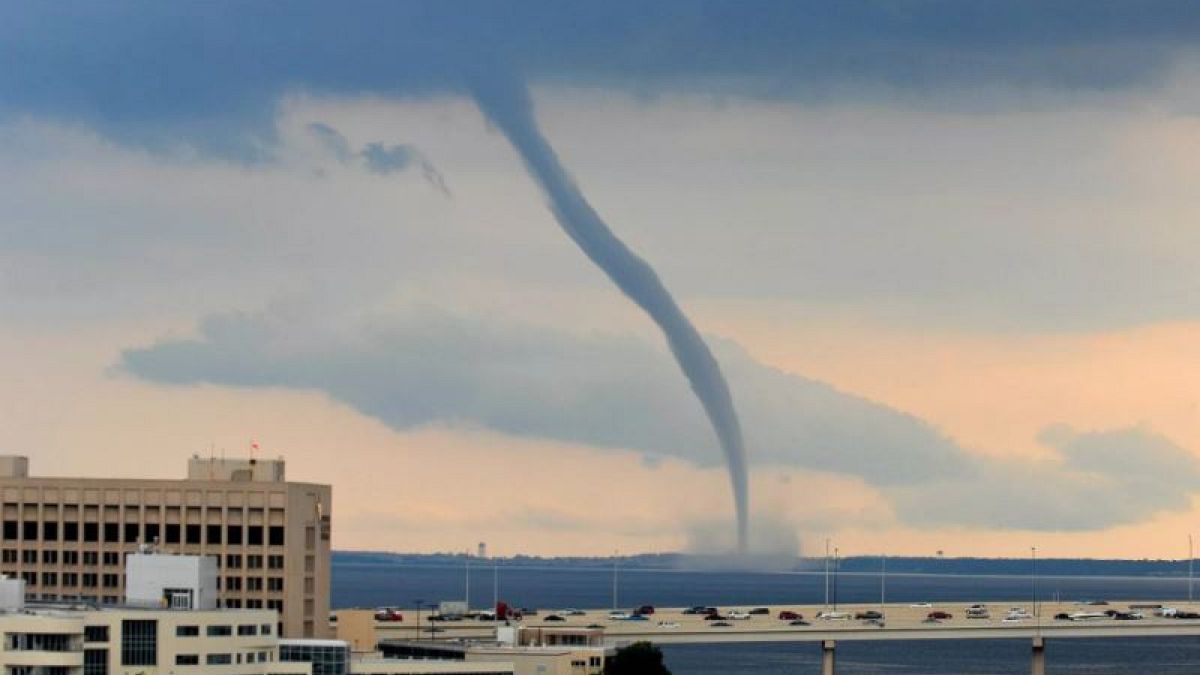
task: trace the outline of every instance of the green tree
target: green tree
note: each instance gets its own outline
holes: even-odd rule
[[[649,642],[637,642],[617,650],[612,658],[607,660],[605,668],[605,675],[672,675],[663,662],[663,655],[660,649]]]

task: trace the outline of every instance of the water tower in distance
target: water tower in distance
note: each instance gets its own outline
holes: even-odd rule
[[[477,550],[477,557],[482,558],[487,558],[487,547],[486,542],[479,542]]]

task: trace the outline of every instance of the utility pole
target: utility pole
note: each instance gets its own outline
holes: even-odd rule
[[[465,592],[466,612],[470,613],[470,562],[471,556],[469,550],[465,557]]]
[[[883,612],[886,596],[886,555],[881,555],[881,568],[880,591],[880,611]]]

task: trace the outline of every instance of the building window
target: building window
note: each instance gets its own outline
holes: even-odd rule
[[[261,546],[263,543],[263,526],[249,526],[247,529],[247,541],[248,545],[257,546]]]
[[[144,537],[144,543],[159,543],[160,539],[160,525],[156,523],[147,523],[144,527],[145,534]]]
[[[18,540],[18,525],[16,520],[5,520],[3,523],[3,539],[13,541]]]
[[[24,521],[22,531],[23,539],[26,541],[34,541],[38,540],[38,522],[34,521]]]
[[[157,666],[157,620],[136,619],[138,620],[122,620],[121,660],[123,666]]]
[[[261,592],[263,589],[263,581],[261,577],[247,577],[246,582],[247,590],[253,592]]]
[[[106,625],[90,625],[85,627],[84,632],[85,642],[93,643],[98,642],[109,642],[109,627]]]
[[[225,567],[228,569],[240,569],[242,566],[242,555],[230,554],[225,556]]]
[[[165,543],[170,544],[178,544],[180,541],[180,526],[177,524],[167,524],[165,530]]]
[[[279,649],[279,661],[284,662],[303,662],[312,663],[312,675],[341,675],[349,671],[349,650],[347,646],[337,645],[280,644]]]
[[[285,545],[285,528],[282,526],[270,526],[268,532],[268,543],[272,546],[281,546]]]
[[[83,587],[88,588],[95,588],[98,584],[98,575],[95,573],[84,573],[82,576]]]
[[[108,649],[88,649],[84,650],[83,669],[83,675],[108,675]]]
[[[261,569],[263,565],[263,556],[259,555],[248,555],[246,559],[247,565],[247,569]]]
[[[83,542],[90,543],[98,542],[99,538],[99,523],[84,523],[83,530]]]
[[[140,531],[139,523],[126,523],[124,526],[124,543],[136,543],[139,541]]]
[[[72,522],[65,522],[63,525],[63,541],[71,542],[75,542],[79,540],[79,528],[78,523]]]
[[[261,635],[266,636],[271,636],[271,624],[260,624],[260,631]]]
[[[196,654],[177,654],[175,660],[175,665],[199,665],[199,656]]]
[[[79,561],[79,555],[78,551],[63,551],[62,553],[63,565],[78,565]]]
[[[54,550],[44,550],[42,553],[42,560],[43,564],[52,565],[57,564],[58,560],[58,551]]]
[[[104,566],[119,566],[121,563],[121,557],[119,552],[111,551],[107,552],[104,552],[102,558]]]
[[[196,524],[188,524],[185,529],[185,543],[188,544],[197,545],[201,544],[201,536],[202,530],[200,525]]]
[[[229,625],[209,625],[206,629],[206,635],[209,637],[224,637],[232,635],[232,627]]]
[[[284,581],[282,577],[272,577],[267,579],[267,590],[271,592],[282,592],[284,587]]]
[[[242,527],[238,525],[231,525],[227,527],[226,534],[226,543],[230,545],[242,545]]]
[[[224,589],[227,591],[240,591],[242,587],[241,577],[225,577],[225,585]]]
[[[305,543],[306,549],[315,549],[316,533],[315,527],[309,526],[305,530]]]
[[[33,565],[37,563],[37,551],[34,549],[26,549],[22,551],[22,562],[25,564]]]
[[[117,596],[111,595],[104,595],[101,600],[102,604],[110,605],[114,605],[119,603],[121,599]]]
[[[29,651],[62,652],[72,651],[72,638],[69,634],[53,633],[5,633],[5,644],[8,651]]]
[[[257,625],[253,624],[246,624],[237,626],[237,636],[257,636]]]
[[[283,601],[281,600],[272,599],[267,601],[267,608],[274,610],[280,613],[284,612],[283,611]]]
[[[53,521],[48,521],[43,523],[43,541],[57,541],[59,532],[58,523]]]
[[[232,664],[232,658],[231,654],[226,653],[224,654],[210,654],[206,655],[206,665],[228,665]]]
[[[269,569],[276,570],[282,570],[284,567],[284,556],[280,555],[270,555],[267,560]]]
[[[249,609],[263,609],[263,601],[260,599],[248,599],[246,602],[246,607]]]
[[[93,551],[83,551],[83,566],[96,566],[98,563],[99,557],[97,552]]]
[[[120,584],[120,574],[104,574],[102,578],[102,586],[105,588],[117,588]]]
[[[240,599],[228,599],[224,601],[224,607],[231,609],[240,609],[242,605]]]
[[[103,527],[103,541],[109,543],[120,543],[120,523],[105,523]]]
[[[0,562],[16,564],[18,557],[18,553],[16,549],[3,549],[2,553],[0,553]]]
[[[78,574],[73,572],[64,572],[62,576],[62,585],[65,587],[76,587],[79,583]]]
[[[208,544],[214,544],[218,545],[222,543],[222,526],[211,524],[206,527],[206,538]]]
[[[43,572],[42,575],[42,586],[57,586],[58,584],[57,574],[52,572]]]
[[[176,628],[176,637],[199,637],[199,627],[195,625],[178,625]]]

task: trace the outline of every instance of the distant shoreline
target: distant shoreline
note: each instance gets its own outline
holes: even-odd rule
[[[510,568],[547,569],[610,570],[615,562],[624,571],[748,572],[818,574],[824,571],[825,559],[778,556],[740,560],[717,556],[700,556],[673,553],[606,557],[554,557],[522,556],[488,558],[486,564]],[[1163,560],[1048,558],[1037,560],[1037,572],[1040,577],[1079,576],[1187,579],[1188,560]],[[1029,576],[1033,570],[1030,558],[926,557],[887,557],[887,574],[895,575]],[[333,551],[333,563],[346,565],[399,564],[423,567],[463,566],[467,561],[467,555],[442,553],[427,554],[368,551]],[[874,575],[881,573],[880,556],[851,556],[839,560],[839,573]],[[471,561],[483,562],[472,555]]]

